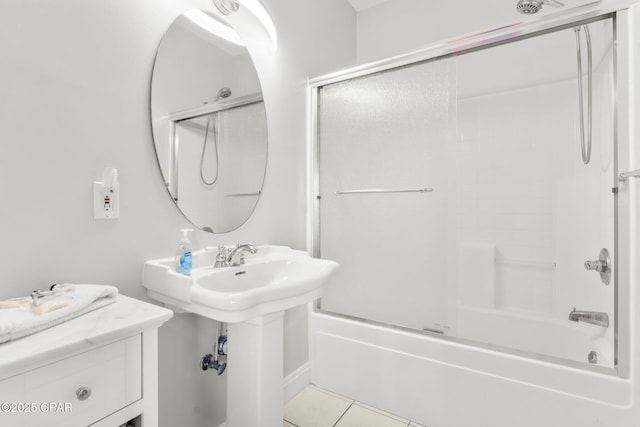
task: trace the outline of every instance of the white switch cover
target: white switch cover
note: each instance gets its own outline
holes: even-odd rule
[[[114,219],[119,218],[119,187],[109,188],[102,183],[104,182],[94,182],[94,190],[93,194],[94,206],[94,219]]]

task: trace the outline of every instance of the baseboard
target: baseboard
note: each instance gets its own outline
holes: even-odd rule
[[[288,401],[304,389],[310,382],[310,363],[306,362],[284,378],[283,383],[283,400],[285,403]]]

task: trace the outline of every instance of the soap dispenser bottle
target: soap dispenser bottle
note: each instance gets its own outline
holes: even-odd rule
[[[191,229],[181,229],[182,237],[176,252],[175,261],[176,272],[186,275],[190,275],[192,267],[192,252],[188,234],[189,232],[194,231]]]

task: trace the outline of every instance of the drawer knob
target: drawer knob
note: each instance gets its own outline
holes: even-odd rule
[[[76,395],[78,400],[83,401],[87,399],[91,396],[92,390],[91,392],[91,388],[87,387],[81,387],[76,390]]]

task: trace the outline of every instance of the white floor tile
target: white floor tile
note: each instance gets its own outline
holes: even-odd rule
[[[401,421],[383,414],[378,411],[372,410],[356,404],[353,404],[336,425],[336,427],[408,427],[408,421]]]
[[[290,423],[285,420],[283,420],[283,427],[296,427],[295,425]]]
[[[409,427],[426,427],[419,424],[412,422],[409,425]]]
[[[306,388],[284,405],[284,416],[285,420],[299,427],[332,427],[351,405],[353,401],[311,386]]]

